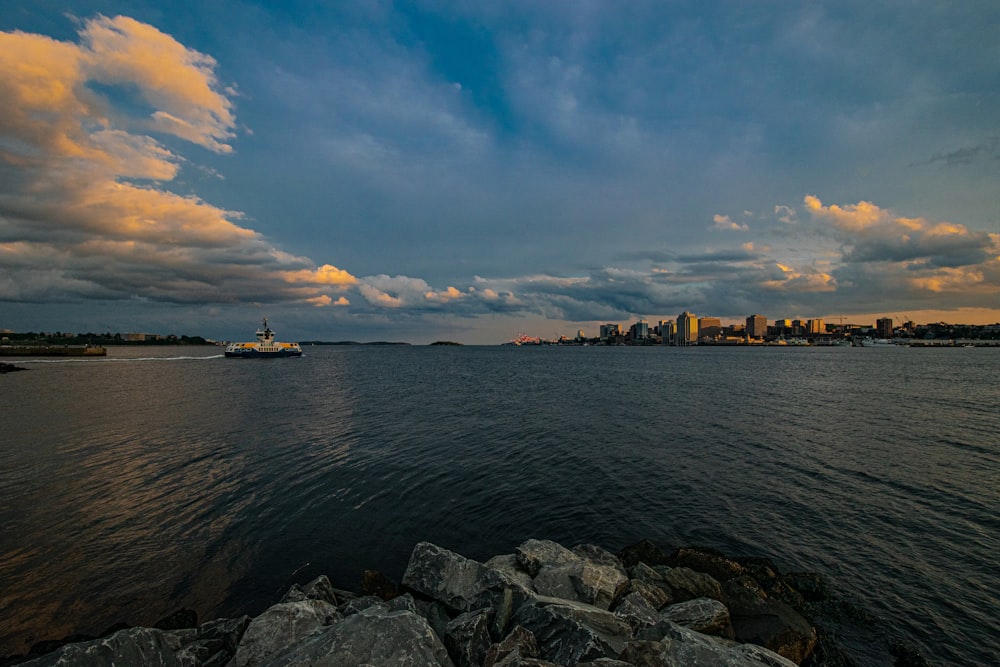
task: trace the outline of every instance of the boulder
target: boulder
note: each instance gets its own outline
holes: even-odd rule
[[[405,593],[406,594],[399,595],[386,602],[386,607],[391,611],[409,611],[415,613],[419,613],[415,600],[411,594]]]
[[[625,547],[618,555],[618,557],[626,568],[631,568],[641,562],[650,566],[663,565],[668,565],[670,562],[670,555],[648,539],[644,539],[632,545]]]
[[[725,602],[725,598],[721,584],[710,575],[698,572],[685,567],[676,567],[670,568],[660,567],[656,570],[661,573],[674,601],[679,602],[706,597]]]
[[[116,665],[142,665],[150,667],[181,667],[182,664],[174,652],[180,647],[177,638],[167,631],[151,628],[128,628],[114,633],[106,637],[79,643],[70,643],[63,646],[56,651],[21,664],[26,667],[52,667],[70,665],[81,667],[112,667]]]
[[[231,619],[219,619],[204,623],[195,629],[175,632],[181,643],[181,647],[175,654],[182,664],[203,667],[223,667],[233,658],[243,635],[251,620],[248,615]]]
[[[722,637],[729,639],[735,638],[728,608],[717,600],[710,598],[697,598],[695,599],[670,605],[661,610],[660,615],[663,619],[667,620],[700,633]]]
[[[710,665],[714,667],[793,667],[793,663],[760,647],[750,652],[744,651],[742,646],[719,640],[672,623],[668,623],[666,635],[659,641],[636,641],[628,643],[620,655],[621,660],[643,667],[678,667],[690,665]]]
[[[387,603],[379,597],[369,595],[353,599],[343,604],[339,608],[341,614],[345,617],[356,614],[372,607],[388,608]]]
[[[415,665],[425,666],[454,667],[445,647],[423,617],[408,611],[390,611],[383,606],[373,606],[334,624],[300,642],[263,664],[269,667],[303,667],[317,665],[376,665],[380,667],[407,667]]]
[[[670,592],[666,587],[664,581],[662,585],[656,585],[640,579],[628,579],[628,581],[619,593],[619,599],[620,599],[632,594],[637,594],[641,596],[655,609],[660,609],[673,602]],[[612,609],[616,608],[617,602],[612,603]]]
[[[521,658],[536,659],[540,655],[538,643],[533,633],[518,624],[501,642],[492,644],[487,651],[482,667],[496,667],[503,664],[510,665],[514,659]]]
[[[485,563],[486,567],[498,571],[507,577],[510,581],[518,584],[526,589],[533,590],[532,578],[530,574],[519,566],[516,555],[512,554],[495,556],[491,558]]]
[[[543,566],[556,566],[577,561],[579,557],[570,550],[555,542],[547,540],[529,539],[516,548],[515,554],[518,565],[534,579]]]
[[[338,609],[326,601],[306,599],[301,601],[280,603],[272,606],[251,621],[241,639],[233,660],[233,667],[254,667],[265,664],[276,655],[334,622],[339,620],[343,617]]]
[[[361,590],[364,595],[372,595],[380,598],[384,600],[389,600],[397,596],[399,592],[396,584],[389,579],[378,570],[365,570],[362,575]]]
[[[461,613],[470,610],[474,601],[485,589],[483,579],[488,569],[483,564],[427,542],[420,542],[414,548],[403,576],[402,583],[405,587],[439,601],[453,611]]]
[[[620,600],[614,608],[614,613],[631,627],[634,633],[642,628],[654,625],[661,619],[656,609],[639,593],[631,593]]]
[[[613,554],[593,545],[580,545],[572,551],[560,551],[547,544],[543,547],[550,560],[538,559],[538,571],[533,580],[533,587],[540,595],[578,601],[605,609],[609,608],[617,595],[628,582],[628,575],[621,563]]]
[[[533,633],[538,642],[542,658],[558,664],[569,665],[602,657],[616,658],[632,634],[631,626],[611,612],[587,604],[540,596],[519,606],[512,620]]]
[[[489,629],[489,610],[484,609],[475,611],[463,613],[448,623],[443,641],[453,662],[459,667],[478,667],[482,665],[488,651],[492,644]]]
[[[302,587],[297,584],[293,584],[280,602],[296,602],[308,599],[314,599],[323,600],[335,606],[339,604],[335,590],[326,575],[321,575]]]
[[[721,583],[748,573],[741,564],[724,556],[716,551],[703,548],[688,547],[677,549],[672,556],[670,564],[675,567],[686,567],[700,573],[708,574]]]
[[[798,612],[782,601],[768,596],[752,578],[745,576],[728,581],[725,589],[732,623],[736,638],[739,642],[759,644],[799,664],[810,654],[816,643],[817,637],[815,629]]]

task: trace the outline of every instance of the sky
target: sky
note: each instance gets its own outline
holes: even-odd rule
[[[878,317],[977,324],[1000,322],[1000,3],[986,1],[686,2],[350,2],[5,0],[0,8],[0,328],[16,331],[139,332],[247,340],[265,315],[281,340],[501,343],[518,336],[598,335],[598,324],[673,319],[683,311],[740,323],[750,314],[870,324]]]

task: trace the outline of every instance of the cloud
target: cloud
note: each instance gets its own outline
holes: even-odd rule
[[[776,205],[774,208],[774,212],[780,222],[788,224],[797,224],[796,211],[792,208],[785,205]]]
[[[730,216],[717,214],[713,216],[713,229],[719,230],[736,231],[748,231],[750,226],[745,223],[737,223],[731,220]]]
[[[346,305],[346,300],[335,302],[320,290],[350,287],[357,280],[346,271],[274,249],[260,234],[242,225],[243,213],[220,208],[194,196],[168,191],[185,161],[156,137],[170,136],[218,153],[230,153],[235,124],[231,89],[223,90],[215,75],[215,59],[188,48],[154,27],[124,16],[97,17],[81,23],[78,44],[22,32],[0,32],[0,173],[0,255],[10,276],[0,284],[0,299],[29,302],[62,301],[90,298],[118,300],[139,298],[172,303],[246,303],[267,300],[300,302],[316,305]]]

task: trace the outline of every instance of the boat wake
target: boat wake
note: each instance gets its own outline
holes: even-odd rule
[[[74,363],[112,363],[135,362],[158,361],[189,361],[187,360],[199,361],[220,359],[224,358],[224,354],[218,354],[207,356],[189,356],[155,357],[119,358],[101,358],[85,359],[81,358],[65,359],[17,359],[15,363],[19,365],[26,364],[51,364]]]

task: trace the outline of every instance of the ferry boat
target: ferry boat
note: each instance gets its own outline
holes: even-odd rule
[[[246,358],[262,358],[297,357],[303,354],[299,343],[286,343],[274,341],[274,331],[269,328],[267,318],[263,318],[262,326],[256,332],[257,342],[235,342],[228,345],[225,351],[225,357]]]

